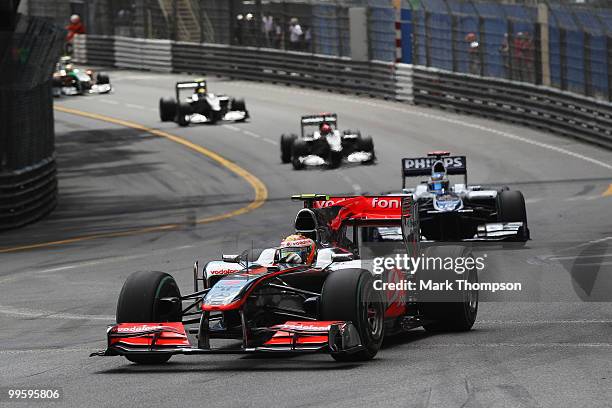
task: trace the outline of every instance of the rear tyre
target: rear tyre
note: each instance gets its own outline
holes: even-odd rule
[[[190,122],[189,119],[190,114],[191,115],[192,111],[191,107],[189,104],[185,103],[179,103],[177,107],[176,117],[176,121],[178,125],[183,127],[188,126]]]
[[[330,149],[328,158],[329,168],[333,168],[332,169],[340,167],[341,163],[342,163],[343,155],[342,151],[335,151],[331,150]]]
[[[108,75],[103,73],[99,73],[97,74],[96,83],[99,84],[110,84],[110,80]]]
[[[294,142],[297,138],[297,135],[291,134],[289,135],[283,134],[280,141],[281,155],[281,161],[286,164],[291,162],[292,153],[292,149]]]
[[[517,234],[516,241],[525,242],[530,239],[528,226],[527,225],[527,219],[525,202],[523,194],[519,191],[502,190],[498,195],[498,220],[501,222],[523,222],[523,228],[519,230],[519,233]]]
[[[364,349],[352,354],[332,353],[332,357],[337,361],[346,362],[364,361],[371,360],[377,353],[382,343],[384,336],[384,316],[385,308],[381,292],[374,290],[373,284],[374,280],[372,275],[367,271],[362,269],[345,269],[332,272],[327,278],[322,288],[320,308],[321,319],[325,321],[331,321],[335,320],[352,322],[358,330]]]
[[[244,99],[232,99],[231,102],[231,110],[234,111],[245,111],[246,113],[246,105]]]
[[[175,98],[160,98],[159,103],[159,108],[160,120],[163,122],[173,121],[176,115],[177,105]]]
[[[447,332],[452,331],[456,332],[467,331],[471,329],[476,319],[478,308],[478,291],[459,290],[456,280],[466,280],[471,283],[478,283],[477,268],[472,267],[459,274],[452,270],[440,269],[431,269],[419,271],[418,279],[423,281],[430,280],[435,283],[443,283],[448,280],[452,282],[455,290],[446,292],[440,291],[429,291],[423,290],[419,292],[419,308],[426,320],[433,321],[423,326],[429,332]],[[425,258],[439,258],[443,260],[449,257],[453,259],[464,258],[472,258],[471,252],[464,246],[448,246],[430,247],[425,249]]]
[[[173,277],[166,273],[155,271],[142,271],[131,274],[123,285],[117,305],[116,317],[117,323],[148,323],[181,322],[181,306],[180,301],[176,304],[163,303],[158,300],[165,297],[180,297],[180,291]],[[126,356],[129,361],[140,364],[158,364],[166,362],[171,358],[171,354],[161,354]]]
[[[294,141],[291,152],[293,169],[298,170],[302,169],[306,166],[298,159],[307,155],[308,155],[308,147],[307,143],[302,140],[298,139]]]

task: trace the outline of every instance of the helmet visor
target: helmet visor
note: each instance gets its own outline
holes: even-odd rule
[[[280,248],[279,255],[281,261],[286,259],[290,254],[295,254],[299,255],[303,263],[307,262],[310,252],[310,247],[286,247]]]

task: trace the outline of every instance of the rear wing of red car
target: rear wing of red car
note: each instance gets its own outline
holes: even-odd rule
[[[418,203],[409,195],[348,196],[331,196],[323,194],[302,194],[293,196],[292,200],[299,200],[304,202],[304,208],[310,209],[314,211],[328,209],[333,210],[332,216],[327,221],[328,228],[333,231],[339,231],[344,223],[350,223],[360,225],[378,225],[382,224],[401,227],[403,239],[409,253],[417,253],[420,230],[418,215]]]

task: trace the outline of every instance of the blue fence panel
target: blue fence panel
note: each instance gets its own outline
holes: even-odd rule
[[[445,13],[449,10],[444,0],[421,0],[421,2],[424,8],[428,11],[438,13]]]
[[[608,80],[608,70],[609,68],[607,58],[607,37],[601,34],[599,35],[593,35],[590,40],[590,62],[591,84],[593,89],[594,95],[601,98],[605,98],[608,94],[609,87]]]
[[[425,11],[420,9],[413,11],[414,31],[413,38],[416,44],[414,48],[416,54],[414,58],[414,63],[418,65],[427,65],[426,55],[427,51],[426,38]]]
[[[401,24],[402,46],[402,62],[410,64],[413,63],[412,47],[413,41],[413,32],[412,13],[412,9],[401,9]]]
[[[566,42],[565,46],[566,58],[566,71],[568,87],[568,90],[579,93],[583,93],[585,89],[584,76],[584,34],[582,31],[566,30]]]
[[[370,7],[370,18],[369,31],[371,58],[375,60],[386,61],[395,61],[396,56],[395,27],[395,9],[387,7]]]
[[[452,25],[452,19],[450,15],[438,13],[431,13],[430,18],[430,23],[431,65],[438,68],[449,70],[453,70],[452,39],[451,27]]]
[[[508,39],[507,35],[508,29],[506,20],[501,18],[495,18],[485,17],[483,20],[483,29],[486,34],[484,44],[484,48],[480,51],[484,53],[484,75],[503,78],[510,78],[510,57]]]
[[[503,8],[507,16],[514,19],[535,22],[537,21],[537,9],[534,7],[520,5],[510,4],[504,4]]]
[[[561,80],[561,53],[562,45],[560,39],[560,31],[558,27],[553,24],[549,24],[549,53],[550,63],[551,85],[560,89],[562,85]]]
[[[313,19],[313,29],[314,49],[315,53],[327,55],[340,55],[340,36],[338,24],[338,20],[336,16],[336,7],[332,5],[314,5],[312,9]]]

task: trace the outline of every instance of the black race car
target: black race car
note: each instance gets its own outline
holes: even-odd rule
[[[249,116],[244,100],[232,98],[228,96],[215,94],[208,92],[207,84],[204,79],[197,79],[193,81],[183,82],[177,82],[175,89],[175,97],[164,98],[160,98],[159,105],[159,111],[161,122],[174,121],[181,126],[187,126],[190,124],[197,124],[208,123],[213,124],[219,121],[231,121],[238,122],[245,121]],[[192,93],[187,97],[181,100],[181,92],[186,90]]]
[[[281,153],[281,162],[286,163],[291,163],[296,170],[302,169],[308,166],[327,166],[331,168],[339,167],[343,162],[368,164],[375,162],[375,157],[373,141],[371,136],[362,136],[360,130],[338,130],[338,118],[336,113],[322,113],[320,114],[301,116],[301,135],[291,134],[283,134],[280,141]]]

